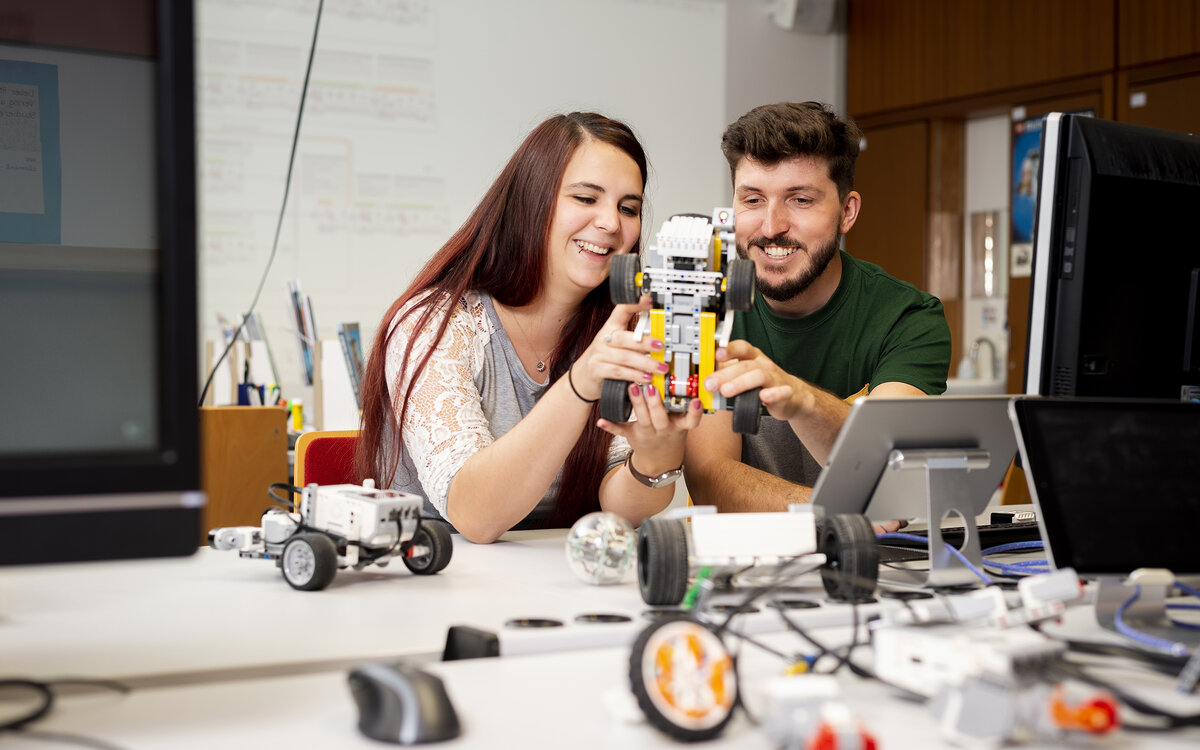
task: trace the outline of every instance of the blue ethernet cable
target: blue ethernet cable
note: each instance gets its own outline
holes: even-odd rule
[[[1118,632],[1135,641],[1156,650],[1178,657],[1186,658],[1191,654],[1191,650],[1184,644],[1137,630],[1125,622],[1124,614],[1140,597],[1141,585],[1134,585],[1132,595],[1119,606],[1114,616],[1114,626]]]
[[[993,581],[987,574],[972,563],[963,555],[959,549],[948,543],[943,542],[949,551],[986,585],[992,585]],[[925,536],[896,532],[876,534],[876,539],[884,541],[891,540],[929,543]]]

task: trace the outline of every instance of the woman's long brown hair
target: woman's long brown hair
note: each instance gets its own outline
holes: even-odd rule
[[[611,144],[629,155],[639,167],[644,186],[647,178],[647,158],[635,135],[625,124],[595,113],[575,112],[546,119],[526,137],[465,223],[430,260],[384,315],[373,341],[362,385],[363,415],[354,466],[359,481],[374,477],[382,488],[391,485],[400,466],[402,446],[400,431],[409,407],[412,390],[434,349],[422,353],[404,394],[392,394],[385,372],[385,354],[394,331],[393,318],[406,304],[426,291],[432,292],[405,313],[404,318],[417,314],[416,331],[436,325],[438,341],[444,335],[458,299],[471,290],[485,291],[504,306],[519,307],[531,303],[540,289],[546,258],[545,252],[562,176],[575,150],[589,139]],[[600,414],[596,405],[565,463],[550,527],[568,527],[581,516],[599,508],[598,493],[612,436],[594,425]],[[552,381],[562,376],[575,359],[579,342],[590,342],[613,310],[607,282],[590,292],[573,316],[565,324],[558,343],[548,358]],[[408,372],[413,343],[409,339],[400,370]],[[390,426],[395,438],[385,445]],[[640,252],[640,238],[631,252]]]

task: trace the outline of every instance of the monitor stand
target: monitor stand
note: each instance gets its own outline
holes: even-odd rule
[[[987,468],[989,464],[989,452],[981,449],[930,449],[926,450],[893,450],[889,455],[887,466],[878,482],[871,504],[892,505],[899,493],[912,493],[912,484],[901,474],[912,471],[924,471],[923,481],[928,523],[927,548],[930,566],[928,571],[889,567],[880,571],[881,582],[927,588],[959,587],[980,584],[980,577],[961,558],[953,554],[943,540],[940,526],[943,520],[957,516],[961,519],[965,537],[959,552],[977,570],[982,570],[982,559],[968,475],[972,471]]]
[[[1118,613],[1125,625],[1140,633],[1193,648],[1200,644],[1200,631],[1174,625],[1166,613],[1166,596],[1173,587],[1174,575],[1166,571],[1144,569],[1135,571],[1126,578],[1114,577],[1099,578],[1095,607],[1097,622],[1103,628],[1127,637],[1117,625]]]

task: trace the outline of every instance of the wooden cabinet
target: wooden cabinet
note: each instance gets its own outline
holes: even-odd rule
[[[1109,72],[1115,67],[1117,0],[850,0],[848,9],[847,62],[848,112],[857,117]]]
[[[1117,66],[1123,68],[1200,54],[1200,0],[1117,0],[1118,55]]]
[[[289,483],[287,413],[283,407],[229,407],[200,407],[201,459],[201,482],[208,499],[201,531],[204,538],[213,527],[248,525],[260,525],[262,513],[273,504],[268,495],[269,486],[274,483]]]
[[[1194,59],[1122,72],[1117,75],[1116,96],[1116,119],[1123,122],[1186,133],[1200,134],[1200,59]]]
[[[928,177],[927,124],[922,122],[875,129],[864,133],[866,148],[861,152],[856,166],[855,187],[862,197],[862,205],[856,224],[846,236],[846,249],[854,257],[880,265],[892,275],[921,287],[925,287],[924,249],[926,245],[925,220],[928,209],[927,193]]]
[[[952,335],[952,363],[960,357],[959,344],[961,325],[961,249],[963,198],[962,184],[963,132],[962,120],[936,118],[890,126],[875,127],[864,131],[865,145],[856,164],[855,188],[862,196],[862,208],[855,226],[846,236],[846,249],[854,257],[877,264],[893,275],[941,298]]]

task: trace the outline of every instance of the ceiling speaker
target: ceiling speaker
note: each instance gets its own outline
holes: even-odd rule
[[[772,0],[770,14],[774,23],[781,28],[816,34],[830,33],[834,30],[838,0]]]

